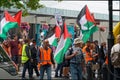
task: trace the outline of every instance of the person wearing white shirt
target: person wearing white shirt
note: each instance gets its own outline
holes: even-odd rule
[[[114,52],[119,52],[120,54],[120,34],[116,37],[117,43],[112,47],[111,52],[111,57]],[[114,80],[120,80],[120,65],[117,66],[113,65],[114,67],[114,71],[115,77],[114,75]],[[119,78],[118,79],[118,77],[119,77]]]

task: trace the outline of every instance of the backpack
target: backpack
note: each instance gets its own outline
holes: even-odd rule
[[[112,65],[116,66],[120,66],[120,50],[119,48],[119,52],[115,52],[111,55],[111,59]]]
[[[70,64],[70,59],[67,59],[66,61],[65,56],[64,54],[64,58],[63,63],[64,67],[68,67]],[[73,50],[73,48],[70,48],[68,49],[70,54],[68,55],[71,55]]]

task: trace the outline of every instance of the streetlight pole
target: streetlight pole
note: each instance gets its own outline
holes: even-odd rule
[[[107,38],[108,42],[108,67],[109,69],[113,74],[114,70],[114,69],[112,65],[111,64],[111,60],[110,56],[111,52],[111,49],[114,44],[114,38],[112,30],[113,32],[113,20],[112,7],[112,0],[107,1],[110,3],[108,3],[109,9],[109,27],[108,40]],[[113,80],[113,77],[115,77],[111,74],[110,73],[108,70],[108,80]]]

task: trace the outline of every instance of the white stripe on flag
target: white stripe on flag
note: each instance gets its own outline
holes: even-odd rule
[[[64,47],[65,43],[64,38],[64,34],[62,34],[62,35],[59,42],[57,47],[55,53],[54,57],[56,57],[56,56]]]

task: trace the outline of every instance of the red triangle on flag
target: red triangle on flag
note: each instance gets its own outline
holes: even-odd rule
[[[64,39],[68,38],[69,36],[70,38],[70,35],[67,28],[65,21],[64,23]]]
[[[86,4],[86,19],[91,22],[95,23],[94,19],[89,10]]]
[[[22,13],[22,10],[21,10],[17,12],[14,17],[19,26],[20,26]]]
[[[55,29],[55,37],[60,38],[61,34],[61,28],[58,26],[56,26]]]
[[[8,11],[3,12],[5,13],[5,17],[6,21],[15,22],[17,21],[8,13]]]

